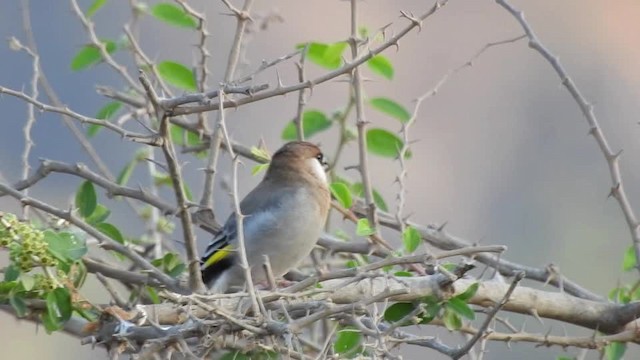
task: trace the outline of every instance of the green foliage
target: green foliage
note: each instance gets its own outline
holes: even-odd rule
[[[44,239],[48,244],[49,252],[57,259],[62,262],[71,263],[81,259],[88,251],[85,241],[74,234],[69,232],[55,232],[51,230],[44,230]]]
[[[308,110],[303,113],[302,121],[304,138],[306,139],[312,137],[312,136],[329,128],[332,124],[331,120],[322,112],[318,110]],[[284,128],[281,136],[283,140],[291,141],[297,139],[297,129],[295,123],[292,121]]]
[[[75,206],[78,210],[79,214],[84,218],[89,217],[95,210],[97,206],[97,195],[93,183],[87,180],[83,182],[76,193],[75,200]]]
[[[364,237],[369,236],[375,233],[375,231],[370,225],[370,224],[367,218],[362,218],[358,220],[356,228],[356,233],[358,236],[362,236]]]
[[[43,231],[25,222],[19,222],[14,214],[0,213],[0,248],[8,249],[10,263],[5,270],[4,281],[0,282],[0,303],[9,303],[20,318],[29,315],[30,311],[27,306],[27,299],[39,299],[44,300],[45,308],[39,315],[47,332],[58,331],[71,316],[74,310],[71,294],[68,286],[75,287],[81,286],[86,276],[86,269],[80,260],[87,252],[85,241],[72,232],[47,230]]]
[[[46,331],[49,333],[61,329],[66,321],[70,319],[73,309],[72,310],[71,296],[67,288],[57,288],[47,294],[45,298],[46,302],[46,309],[41,318]]]
[[[189,68],[177,62],[169,61],[164,61],[157,64],[157,69],[160,76],[163,80],[172,85],[183,90],[197,92],[197,86],[194,74]]]
[[[417,248],[421,242],[421,237],[419,231],[414,228],[408,225],[405,229],[402,235],[405,252],[409,254],[413,253]]]
[[[397,322],[403,319],[416,309],[417,304],[404,302],[400,302],[391,305],[386,308],[384,313],[384,317],[385,321],[393,323]],[[400,325],[404,326],[413,325],[413,324],[409,319],[404,323]]]
[[[105,3],[106,5],[107,0],[95,0],[90,6],[86,12],[86,16],[88,17],[92,17]]]
[[[330,185],[330,189],[333,195],[343,207],[347,209],[351,208],[352,204],[352,200],[351,193],[347,185],[341,182],[335,182]]]
[[[154,17],[171,25],[178,27],[186,28],[197,29],[198,25],[197,21],[192,16],[187,13],[180,7],[171,3],[159,3],[154,5],[151,9],[151,13]]]
[[[96,229],[97,229],[101,232],[106,235],[110,238],[122,244],[126,243],[125,242],[125,238],[124,237],[118,228],[114,225],[110,223],[103,222],[101,223],[95,224]]]
[[[441,318],[446,327],[450,330],[458,330],[462,325],[462,317],[472,320],[475,319],[475,312],[469,307],[468,302],[478,290],[479,285],[476,283],[467,288],[463,293],[448,299],[439,300],[433,297],[426,297],[419,301],[411,303],[401,302],[392,304],[385,309],[384,316],[385,320],[392,323],[405,320],[400,326],[407,326],[417,324],[427,324],[437,317]],[[411,312],[415,312],[415,318],[409,319],[405,319]]]
[[[626,343],[616,342],[614,342],[604,347],[605,352],[605,356],[607,360],[621,360],[623,357],[626,351],[627,346]]]
[[[113,101],[106,104],[97,112],[95,117],[96,119],[107,120],[111,119],[118,111],[122,105],[119,101]],[[96,135],[98,131],[103,127],[97,124],[90,124],[87,128],[87,136],[92,137]]]
[[[379,128],[372,128],[367,131],[366,136],[367,149],[372,154],[384,157],[393,158],[397,158],[404,145],[403,141],[395,134],[387,130]],[[407,150],[405,158],[411,158],[411,152]]]
[[[635,248],[632,244],[632,246],[628,247],[624,254],[623,263],[623,270],[626,271],[630,271],[635,269],[637,265],[637,261],[635,252]]]
[[[161,258],[153,260],[152,263],[155,266],[162,269],[166,274],[172,277],[176,277],[183,273],[186,268],[185,263],[181,261],[180,256],[174,253],[167,253]]]
[[[375,73],[384,77],[389,80],[393,79],[394,74],[394,70],[393,66],[389,60],[385,56],[381,55],[377,55],[370,58],[367,62],[368,67]]]
[[[158,174],[154,175],[154,182],[156,186],[167,186],[171,187],[173,186],[173,182],[171,178],[168,174]],[[193,198],[192,193],[190,189],[187,184],[183,182],[183,190],[187,199],[187,200],[191,201]]]
[[[71,62],[71,70],[78,71],[86,69],[96,64],[102,59],[102,55],[100,49],[94,45],[90,44],[83,47],[79,50],[73,58]],[[110,40],[101,40],[104,45],[105,45],[107,53],[111,54],[117,50],[117,46],[115,42]]]
[[[350,357],[356,355],[356,353],[361,351],[362,335],[360,331],[354,327],[346,327],[341,329],[337,331],[336,339],[333,345],[334,351],[338,354],[343,356]]]
[[[318,65],[328,69],[337,69],[343,64],[343,52],[349,45],[345,42],[339,42],[331,44],[315,42],[309,42],[311,43],[297,45],[298,50],[307,47],[307,59]]]
[[[407,122],[411,119],[411,115],[403,106],[392,100],[388,98],[382,97],[376,97],[369,101],[372,107],[377,110],[390,116],[398,120],[403,123]]]
[[[373,189],[372,191],[373,195],[373,199],[375,204],[380,210],[384,211],[388,211],[388,207],[383,197],[377,190]],[[358,182],[353,184],[351,188],[353,195],[364,199],[364,187],[362,183]]]

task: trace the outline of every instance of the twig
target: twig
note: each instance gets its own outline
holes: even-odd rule
[[[187,256],[190,289],[194,292],[199,293],[205,292],[206,288],[203,282],[201,273],[195,234],[193,230],[192,218],[185,192],[185,186],[171,136],[169,128],[170,123],[168,115],[158,105],[158,99],[157,95],[143,72],[141,70],[139,79],[156,111],[156,116],[160,121],[159,135],[162,139],[161,146],[167,165],[178,206],[178,215],[181,221]]]
[[[402,29],[394,36],[379,46],[358,57],[358,58],[333,71],[309,80],[302,84],[298,83],[290,86],[282,86],[270,91],[261,92],[253,97],[224,102],[224,108],[230,108],[239,106],[269,98],[286,94],[292,92],[298,91],[303,88],[309,88],[333,79],[342,75],[349,74],[356,68],[383,51],[392,46],[397,45],[400,39],[415,28],[419,26],[421,21],[436,13],[440,9],[447,4],[448,0],[441,0],[435,2],[433,6],[426,12],[419,17],[411,20],[409,25]],[[219,105],[216,103],[202,105],[176,108],[172,113],[175,115],[183,115],[219,109]]]
[[[619,162],[621,151],[617,153],[613,152],[595,115],[593,109],[593,105],[586,100],[574,82],[569,76],[558,57],[552,54],[539,40],[524,17],[523,12],[518,10],[513,7],[505,0],[496,0],[496,3],[501,6],[511,14],[519,23],[529,40],[529,47],[538,52],[554,69],[562,83],[572,96],[586,119],[589,126],[589,134],[593,136],[605,158],[607,162],[610,174],[612,185],[609,195],[616,199],[623,213],[631,234],[632,241],[634,248],[636,259],[640,259],[640,225],[624,189],[622,177]],[[640,260],[635,265],[636,269],[640,272]]]
[[[223,137],[220,122],[220,113],[218,113],[215,126],[210,139],[209,148],[209,155],[205,171],[205,175],[203,187],[203,192],[200,200],[200,204],[203,208],[212,209],[214,204],[214,198],[213,189],[215,178],[215,174],[218,162],[219,152]],[[222,1],[235,15],[237,21],[235,35],[228,58],[224,79],[224,83],[228,84],[234,76],[241,50],[243,38],[245,34],[247,23],[250,20],[249,13],[253,0],[245,0],[242,11],[237,11],[227,0]],[[218,102],[218,109],[228,106],[223,102]]]
[[[84,14],[80,8],[76,0],[71,0],[72,8],[74,12],[81,22],[88,34],[92,45],[99,49],[102,57],[108,65],[112,67],[117,73],[119,73],[132,89],[141,94],[144,93],[137,83],[129,74],[126,67],[117,63],[109,53],[105,44],[101,41],[99,39],[95,32],[94,25]]]
[[[510,286],[500,302],[497,303],[487,315],[479,329],[467,343],[456,351],[451,357],[455,360],[460,358],[469,352],[476,342],[483,336],[485,332],[488,328],[491,322],[501,308],[508,302],[511,295],[519,283],[524,277],[524,274],[525,273],[521,272],[516,275],[512,281]]]
[[[359,67],[353,69],[351,77],[353,95],[356,112],[356,124],[358,136],[358,152],[359,158],[358,169],[361,176],[363,186],[364,198],[367,208],[367,217],[369,225],[375,234],[379,235],[378,223],[376,213],[376,206],[373,200],[373,193],[368,165],[368,152],[366,146],[366,138],[367,134],[366,129],[368,121],[365,119],[364,108],[364,96],[362,92],[362,85]],[[354,62],[359,58],[358,47],[361,41],[358,37],[358,15],[357,8],[358,0],[351,0],[351,34],[349,40],[349,44],[351,48],[352,58]]]
[[[31,176],[13,184],[12,187],[17,190],[21,190],[29,188],[48,176],[51,172],[60,173],[64,173],[80,177],[90,181],[96,185],[106,189],[108,197],[119,196],[140,200],[160,210],[166,215],[174,214],[178,211],[174,206],[169,204],[159,197],[151,194],[142,189],[138,190],[120,185],[88,169],[86,165],[80,163],[74,164],[68,164],[52,160],[42,159],[39,167]],[[0,197],[7,195],[0,191]]]
[[[149,272],[151,276],[159,280],[162,284],[175,291],[183,292],[184,290],[180,288],[176,281],[153,266],[149,261],[126,246],[117,242],[85,222],[70,211],[63,211],[36,199],[26,196],[22,193],[5,184],[0,183],[0,191],[6,193],[12,197],[25,204],[42,210],[64,220],[68,221],[99,241],[102,247],[108,250],[113,250],[125,256],[138,266],[143,269]]]
[[[294,119],[294,123],[296,127],[297,138],[300,142],[304,140],[304,129],[303,125],[304,108],[306,104],[306,89],[302,87],[299,91],[297,111],[296,117]],[[298,79],[299,83],[305,83],[305,62],[308,49],[309,45],[307,44],[301,53],[299,62],[295,63],[298,70]]]
[[[238,247],[237,251],[240,256],[240,264],[243,270],[246,284],[251,301],[254,315],[257,316],[261,313],[257,298],[255,287],[254,288],[251,272],[251,268],[248,263],[245,242],[243,220],[245,216],[241,212],[239,196],[238,195],[238,185],[237,172],[239,160],[231,148],[229,148],[229,154],[232,160],[232,198],[234,209],[236,224],[236,238],[238,242]],[[231,143],[226,127],[225,117],[225,113],[223,105],[224,99],[224,94],[221,89],[219,99],[220,103],[219,120],[219,124],[221,132],[226,143]]]

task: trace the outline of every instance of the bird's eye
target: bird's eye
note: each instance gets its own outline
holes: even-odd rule
[[[318,153],[320,154],[316,155],[316,159],[322,164],[324,161],[323,162],[324,158],[322,153]]]

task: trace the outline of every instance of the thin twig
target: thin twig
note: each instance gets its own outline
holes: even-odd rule
[[[597,119],[593,110],[593,105],[587,101],[564,68],[558,57],[554,55],[541,43],[524,17],[523,12],[518,10],[513,7],[505,0],[496,0],[496,3],[501,6],[511,14],[518,22],[524,31],[529,41],[529,47],[538,52],[554,69],[562,83],[572,96],[586,119],[589,126],[589,134],[593,136],[605,158],[607,162],[610,174],[612,185],[609,195],[616,199],[623,213],[629,229],[636,258],[640,260],[640,225],[624,189],[622,177],[619,162],[621,151],[615,152],[612,150]],[[640,273],[640,261],[637,261],[635,267]]]
[[[510,286],[505,294],[499,303],[497,303],[487,315],[479,329],[467,343],[456,351],[451,357],[456,360],[467,354],[478,340],[483,336],[485,332],[488,328],[491,322],[501,308],[508,302],[511,295],[519,283],[524,277],[524,273],[521,272],[516,275],[512,281]]]

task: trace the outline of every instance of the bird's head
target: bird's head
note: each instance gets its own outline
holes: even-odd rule
[[[273,156],[266,177],[292,176],[301,175],[310,176],[326,184],[327,180],[325,169],[327,165],[321,150],[317,145],[308,142],[300,141],[293,141],[282,146]]]

